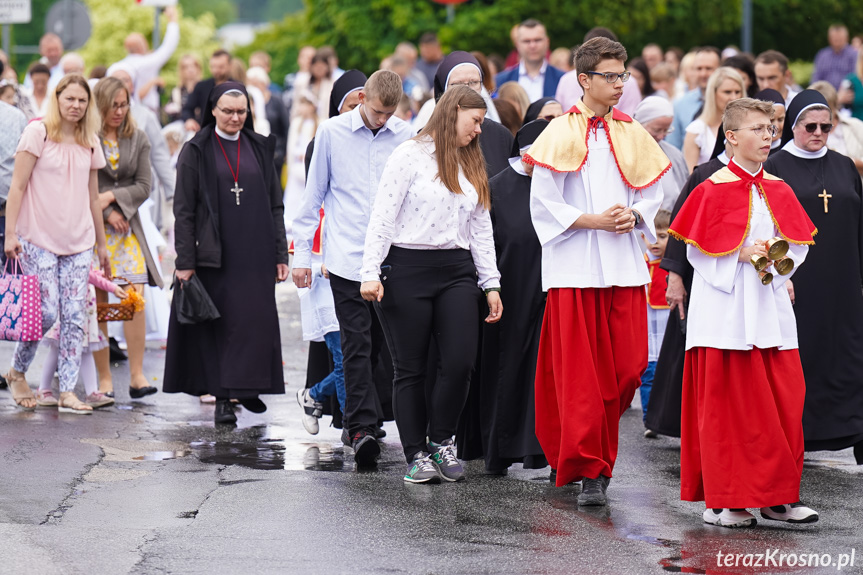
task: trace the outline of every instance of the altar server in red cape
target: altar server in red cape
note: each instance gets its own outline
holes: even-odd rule
[[[772,266],[773,282],[765,285],[749,259],[755,254],[769,258],[765,242],[777,236],[787,241],[795,270],[802,264],[817,231],[790,187],[780,179],[764,172],[762,165],[771,150],[773,108],[771,103],[745,98],[729,103],[723,118],[725,137],[733,149],[733,159],[693,191],[672,223],[669,233],[687,243],[687,257],[695,270],[689,304],[681,418],[681,498],[686,501],[705,501],[704,522],[727,527],[755,526],[756,518],[745,508],[759,508],[762,518],[804,524],[818,520],[818,514],[798,500],[804,449],[802,424],[805,384],[798,349],[797,329],[788,282],[791,275],[779,275]]]
[[[615,109],[629,75],[624,66],[627,56],[623,45],[605,38],[596,38],[582,44],[575,57],[584,96],[569,112],[553,120],[522,158],[534,167],[530,201],[531,217],[542,247],[542,285],[548,293],[539,347],[536,378],[536,436],[555,473],[558,487],[583,479],[578,505],[605,505],[607,488],[617,455],[619,418],[632,401],[648,359],[645,285],[650,279],[636,230],[655,243],[654,218],[663,198],[658,181],[671,164],[654,139],[637,122]]]

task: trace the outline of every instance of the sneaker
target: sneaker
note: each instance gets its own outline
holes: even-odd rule
[[[712,509],[708,508],[703,513],[703,519],[705,523],[731,528],[746,527],[754,527],[757,523],[756,517],[744,509]]]
[[[104,393],[95,392],[90,394],[85,398],[85,402],[93,408],[95,409],[112,405],[115,403],[115,400],[106,396]]]
[[[660,436],[654,431],[649,429],[645,429],[644,434],[643,433],[644,438],[657,438]]]
[[[414,455],[412,460],[408,465],[408,470],[404,477],[404,481],[408,483],[433,483],[437,484],[441,483],[441,475],[428,453],[423,452],[419,452]]]
[[[374,428],[373,431],[375,438],[379,440],[384,438],[387,436],[387,432],[383,429],[382,425],[381,425]]]
[[[456,457],[452,439],[448,439],[439,444],[428,442],[431,452],[430,456],[442,479],[449,482],[457,482],[465,479],[464,468]]]
[[[341,436],[341,440],[344,446],[347,447],[352,447],[352,443],[350,437],[348,433],[347,427],[342,428]]]
[[[607,505],[607,498],[606,494],[607,488],[610,478],[602,475],[593,479],[585,477],[582,481],[582,490],[577,499],[578,506],[603,506]]]
[[[763,518],[778,521],[782,521],[795,524],[801,524],[817,522],[819,518],[819,514],[814,510],[810,508],[799,501],[795,503],[761,508],[760,513]]]
[[[51,390],[42,391],[40,390],[35,393],[38,408],[39,407],[58,407],[58,401]]]
[[[305,429],[309,434],[315,435],[319,433],[319,420],[323,413],[323,405],[312,398],[309,389],[299,389],[296,395],[298,403],[303,410],[302,422]]]
[[[363,430],[355,433],[352,437],[352,447],[355,453],[354,458],[358,467],[365,467],[374,466],[380,453],[380,446],[375,439],[373,434],[367,431]]]

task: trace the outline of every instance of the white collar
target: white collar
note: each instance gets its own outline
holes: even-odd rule
[[[761,163],[755,173],[751,172],[745,168],[743,168],[738,162],[737,163],[735,157],[730,160],[739,168],[748,174],[754,177],[755,176],[762,170],[762,166]]]
[[[776,140],[771,143],[771,150],[779,148],[781,144],[781,138]]]
[[[728,164],[730,160],[726,152],[722,151],[717,157],[724,165],[728,165]]]
[[[522,164],[521,157],[519,156],[517,157],[513,157],[508,160],[511,167],[515,172],[523,176],[529,177],[527,173],[526,173]]]
[[[216,133],[220,138],[231,141],[237,141],[240,136],[240,131],[239,131],[233,135],[229,135],[220,129],[221,128],[216,127],[215,130]]]
[[[524,76],[528,75],[525,65],[523,60],[520,59],[518,73],[519,71],[519,76]],[[539,76],[544,76],[546,72],[548,64],[547,60],[543,60],[539,74]]]
[[[815,159],[823,157],[827,154],[827,149],[826,144],[823,148],[816,152],[812,152],[798,148],[793,140],[789,140],[782,149],[797,157],[804,159]]]

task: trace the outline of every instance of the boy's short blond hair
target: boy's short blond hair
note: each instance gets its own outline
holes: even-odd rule
[[[749,112],[759,112],[765,114],[771,121],[775,112],[773,107],[773,103],[749,98],[741,98],[728,103],[722,118],[722,125],[724,131],[739,129]]]
[[[398,105],[403,93],[402,81],[399,75],[394,72],[386,70],[378,70],[371,75],[365,83],[363,91],[367,100],[377,99],[383,107],[394,107]]]
[[[654,219],[654,226],[656,231],[663,230],[667,230],[670,226],[672,213],[669,210],[659,209]]]

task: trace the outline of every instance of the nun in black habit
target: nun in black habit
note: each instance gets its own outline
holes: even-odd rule
[[[657,361],[645,423],[645,437],[654,437],[658,434],[680,438],[683,368],[684,370],[687,299],[692,287],[693,269],[686,256],[686,244],[670,235],[660,267],[670,272],[668,296],[675,290],[683,294],[683,302],[671,310]],[[696,166],[683,187],[672,211],[672,221],[693,190],[717,171],[728,164],[723,126],[720,125],[715,147],[711,159],[707,162]]]
[[[492,205],[490,213],[493,226],[498,268],[501,273],[501,292],[507,294],[507,317],[500,323],[483,325],[479,387],[480,409],[479,413],[486,473],[503,474],[512,463],[523,463],[524,468],[535,469],[544,468],[548,464],[535,434],[534,388],[538,347],[546,299],[541,284],[542,249],[531,220],[529,205],[532,166],[521,163],[521,153],[527,149],[548,124],[547,120],[536,120],[525,125],[518,132],[511,151],[510,166],[489,181]]]
[[[544,97],[530,104],[526,111],[523,121],[523,126],[538,119],[542,119],[548,121],[559,116],[563,115],[562,105],[553,97]]]
[[[203,128],[184,146],[178,161],[177,185],[174,202],[177,279],[184,279],[196,274],[220,312],[221,318],[198,324],[180,324],[173,308],[169,325],[163,390],[168,393],[211,394],[217,398],[215,417],[217,423],[232,423],[237,420],[229,400],[236,399],[247,409],[256,413],[267,410],[259,395],[284,393],[280,333],[275,297],[275,283],[288,277],[288,257],[283,215],[282,192],[274,166],[275,136],[263,137],[253,132],[248,94],[242,84],[228,81],[213,88],[205,109]]]
[[[800,355],[806,381],[806,394],[803,417],[805,450],[837,450],[852,447],[858,464],[863,464],[863,321],[863,190],[860,176],[851,159],[826,148],[827,133],[831,128],[831,112],[824,97],[814,90],[804,90],[790,102],[783,132],[782,150],[769,158],[765,165],[765,171],[781,178],[790,185],[819,232],[807,258],[807,265],[794,275],[795,305]]]

